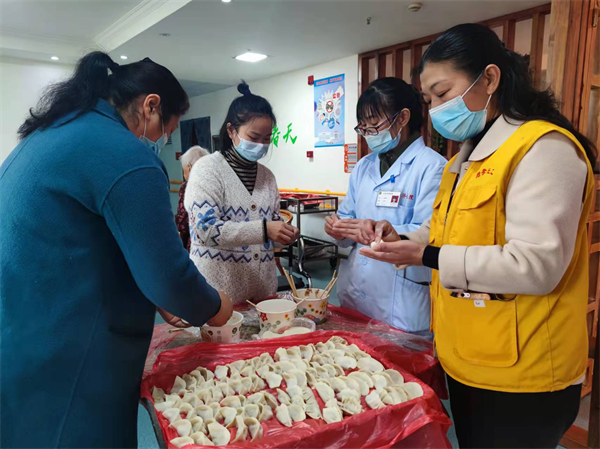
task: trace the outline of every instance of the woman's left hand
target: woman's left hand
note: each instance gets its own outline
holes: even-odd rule
[[[394,264],[400,266],[408,265],[411,266],[419,266],[423,265],[422,259],[424,251],[427,245],[407,240],[402,240],[393,242],[383,242],[376,245],[372,248],[366,247],[360,250],[361,255],[377,260]]]
[[[360,219],[342,219],[335,222],[333,226],[334,231],[339,233],[346,237],[351,239],[360,244],[365,245],[369,245],[375,240],[375,229],[376,221],[369,219],[364,220]]]

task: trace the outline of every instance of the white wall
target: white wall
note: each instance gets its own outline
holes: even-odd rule
[[[283,135],[289,123],[293,123],[292,136],[299,136],[294,146],[280,138],[278,147],[274,147],[268,156],[261,162],[271,169],[276,177],[279,188],[337,192],[346,193],[350,175],[344,172],[344,147],[314,148],[314,87],[308,85],[308,76],[313,75],[315,80],[339,74],[345,74],[345,135],[346,143],[357,143],[357,138],[354,128],[356,124],[355,114],[358,92],[358,55],[349,57],[267,79],[250,82],[251,91],[266,98],[272,105]],[[229,105],[235,97],[239,96],[236,87],[192,98],[190,111],[184,119],[189,119],[210,116],[212,134],[217,135],[225,118]],[[326,238],[323,229],[323,216],[304,216],[302,223],[303,233],[316,237]],[[175,152],[180,151],[180,137],[178,132],[173,134],[173,145],[163,151],[167,166],[171,166],[169,158],[175,160]],[[172,180],[181,179],[181,172],[175,170],[169,173]],[[308,150],[314,151],[314,157],[311,161],[305,156]]]
[[[71,75],[73,67],[69,66],[17,59],[17,58],[0,57],[0,165],[18,143],[17,130],[27,116],[30,108],[36,105],[44,88],[50,84],[64,79]]]

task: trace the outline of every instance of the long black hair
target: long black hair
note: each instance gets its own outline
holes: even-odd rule
[[[75,113],[72,120],[92,110],[100,99],[109,100],[123,114],[130,113],[129,108],[140,95],[158,94],[161,99],[160,107],[163,121],[168,122],[172,116],[181,116],[190,108],[187,94],[175,77],[168,69],[147,58],[141,61],[121,66],[113,61],[106,53],[97,51],[88,54],[78,61],[74,74],[70,79],[50,86],[40,100],[36,108],[30,110],[30,115],[18,130],[19,137],[23,139],[38,129],[47,128],[66,115]]]
[[[482,25],[476,24],[462,24],[449,29],[437,38],[426,51],[421,60],[418,70],[419,75],[428,63],[450,63],[456,69],[466,74],[474,81],[490,63],[497,65],[502,73],[498,90],[498,111],[509,118],[520,121],[543,120],[564,128],[573,134],[582,145],[590,162],[594,167],[597,153],[594,145],[582,134],[576,130],[568,119],[561,114],[556,100],[551,90],[537,90],[533,85],[529,67],[529,58],[507,49],[493,30]]]
[[[221,152],[226,153],[233,147],[233,143],[227,131],[227,124],[230,123],[233,128],[238,131],[240,127],[257,118],[263,117],[271,119],[274,126],[276,123],[276,118],[269,102],[264,98],[260,96],[252,94],[247,83],[243,79],[236,89],[243,95],[234,99],[230,106],[226,117],[220,130],[221,148]]]
[[[390,118],[395,114],[407,108],[411,113],[408,125],[411,132],[420,131],[423,123],[423,107],[420,94],[413,86],[408,84],[401,79],[392,77],[385,77],[372,82],[359,98],[356,111],[358,123],[362,122],[369,117],[385,117]]]

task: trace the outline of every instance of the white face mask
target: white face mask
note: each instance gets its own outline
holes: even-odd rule
[[[235,150],[241,157],[251,162],[255,162],[259,160],[267,154],[270,145],[253,142],[242,138],[238,135],[240,141],[237,146],[232,142]]]
[[[166,144],[168,140],[168,136],[164,131],[164,124],[161,120],[163,134],[156,142],[152,141],[145,136],[146,132],[147,122],[145,122],[144,131],[143,135],[139,137],[139,140],[146,144],[148,147],[158,155],[160,155],[161,150],[163,149]]]

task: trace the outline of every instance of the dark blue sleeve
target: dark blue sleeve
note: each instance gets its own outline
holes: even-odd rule
[[[122,251],[137,285],[146,297],[157,306],[183,319],[196,326],[202,325],[216,314],[220,308],[220,298],[217,291],[211,287],[199,272],[181,243],[171,209],[167,179],[164,172],[157,167],[148,167],[134,170],[120,178],[111,189],[104,200],[102,211],[106,221]]]

